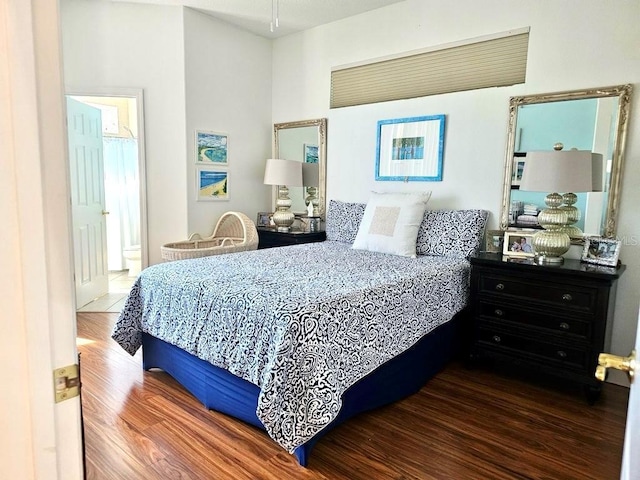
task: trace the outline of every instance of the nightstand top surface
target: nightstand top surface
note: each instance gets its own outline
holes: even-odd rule
[[[561,275],[579,275],[584,277],[603,278],[614,280],[620,277],[626,268],[625,265],[621,265],[617,268],[586,263],[576,259],[564,259],[564,263],[560,265],[540,265],[534,262],[533,258],[511,257],[504,256],[500,253],[488,252],[481,252],[469,259],[472,265],[495,266],[499,265],[504,268],[532,272],[536,271],[548,273],[554,272]]]

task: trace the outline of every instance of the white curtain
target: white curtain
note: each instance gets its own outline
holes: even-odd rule
[[[140,224],[138,163],[137,159],[138,151],[137,138],[103,137],[104,151],[105,193],[106,209],[110,212],[107,218],[107,233],[108,269],[116,271],[122,270],[127,267],[122,253],[123,249],[140,244]]]

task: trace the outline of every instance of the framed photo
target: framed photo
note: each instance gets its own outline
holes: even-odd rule
[[[614,239],[599,237],[586,237],[584,240],[584,245],[581,260],[588,263],[613,267],[617,266],[621,245],[621,241]]]
[[[380,181],[442,181],[442,176],[445,115],[427,116],[377,121],[377,136],[375,180]]]
[[[226,171],[215,170],[204,167],[196,167],[196,181],[197,201],[212,201],[229,200],[228,179],[228,172]]]
[[[504,236],[504,230],[487,230],[485,234],[485,252],[503,252]]]
[[[228,166],[228,138],[227,134],[205,131],[196,130],[195,134],[196,150],[196,163],[201,164],[205,164],[219,166]]]
[[[507,231],[504,233],[503,250],[503,255],[510,257],[534,257],[535,253],[533,243],[534,232],[526,231],[519,231],[516,230],[512,231]]]
[[[273,212],[258,212],[257,216],[256,225],[259,228],[268,228],[272,227],[271,220],[272,220]]]
[[[303,146],[303,153],[304,163],[318,163],[318,145],[308,144],[304,143]]]

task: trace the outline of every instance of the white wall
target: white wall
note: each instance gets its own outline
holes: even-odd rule
[[[209,16],[190,9],[184,9],[184,22],[186,106],[186,161],[188,204],[188,231],[210,235],[221,214],[230,210],[243,212],[255,221],[257,211],[267,210],[271,196],[271,189],[263,184],[265,160],[271,156],[271,41],[239,29]],[[220,132],[229,134],[229,185],[229,201],[196,202],[195,155],[195,133],[196,129]]]
[[[618,234],[624,242],[621,258],[628,268],[619,282],[613,336],[613,352],[626,355],[632,348],[637,317],[640,282],[640,200],[640,123],[637,118],[640,105],[640,31],[637,27],[640,10],[639,2],[588,0],[514,2],[510,0],[460,0],[454,5],[436,0],[409,0],[387,7],[276,40],[273,55],[273,121],[278,122],[328,116],[327,197],[348,201],[366,201],[371,190],[386,191],[433,190],[431,208],[484,208],[491,211],[490,227],[496,229],[500,212],[509,96],[635,83],[623,183]],[[522,85],[330,110],[329,105],[331,67],[480,36],[527,26],[531,27],[526,84]],[[377,120],[442,113],[447,115],[443,182],[428,183],[375,182],[374,173]],[[626,382],[625,378],[611,374],[615,382]]]
[[[210,234],[220,215],[229,210],[241,211],[253,219],[257,211],[266,210],[270,200],[270,189],[262,184],[265,159],[271,156],[271,42],[189,8],[75,0],[62,0],[62,24],[66,86],[68,91],[98,89],[102,92],[108,87],[143,88],[145,112],[147,203],[148,207],[149,259],[151,264],[159,262],[161,244],[186,239],[191,232]],[[223,132],[229,134],[229,201],[197,203],[195,188],[195,129]]]
[[[103,93],[109,88],[143,88],[146,155],[146,167],[148,242],[149,259],[152,264],[160,261],[160,245],[187,237],[187,196],[186,191],[187,173],[184,167],[186,138],[185,127],[185,85],[183,19],[181,7],[156,6],[106,2],[88,2],[81,0],[61,0],[61,7],[64,74],[67,91],[91,92],[94,88]]]

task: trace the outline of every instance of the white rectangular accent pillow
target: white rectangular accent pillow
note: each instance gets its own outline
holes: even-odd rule
[[[381,193],[373,192],[368,202],[354,242],[352,248],[410,257],[416,257],[416,243],[418,232],[431,192],[415,193]]]

